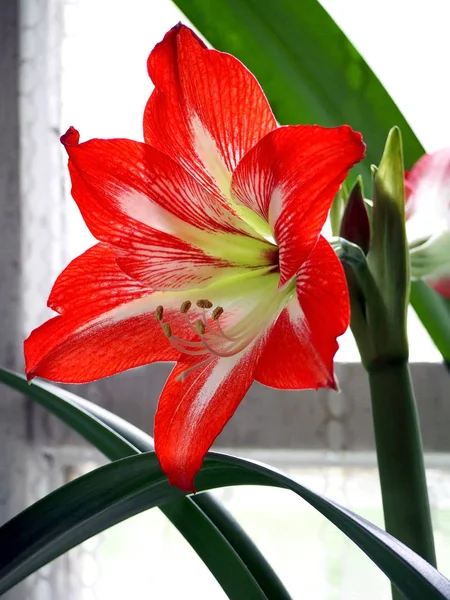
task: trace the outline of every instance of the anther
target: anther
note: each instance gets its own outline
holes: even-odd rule
[[[224,310],[222,307],[218,306],[217,306],[212,313],[212,316],[213,320],[217,320],[223,314]]]
[[[193,304],[189,301],[185,301],[181,304],[180,311],[182,314],[186,314],[190,309],[192,305]]]
[[[203,308],[208,309],[212,308],[213,304],[209,300],[205,299],[201,299],[197,301],[196,304],[199,308]]]
[[[163,316],[164,312],[163,306],[159,305],[160,306],[157,306],[154,314],[157,321],[160,322],[163,320]]]
[[[195,327],[198,334],[200,335],[204,335],[205,333],[205,325],[202,320],[197,320],[195,323]]]
[[[167,338],[171,338],[172,336],[172,331],[170,326],[169,323],[161,323],[162,328],[164,333]]]

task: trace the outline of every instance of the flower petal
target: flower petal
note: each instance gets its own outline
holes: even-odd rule
[[[69,166],[72,182],[72,194],[88,227],[96,238],[115,247],[118,264],[125,272],[156,289],[178,288],[183,289],[197,285],[224,274],[226,270],[238,266],[244,269],[264,266],[268,261],[267,251],[268,245],[264,240],[253,237],[254,232],[230,212],[222,206],[181,167],[159,151],[143,144],[126,140],[92,140],[78,145],[78,133],[72,127],[62,139],[69,155]]]
[[[76,171],[86,184],[94,188],[111,207],[122,217],[128,217],[152,229],[175,235],[184,239],[194,235],[201,235],[195,230],[231,233],[247,233],[246,226],[228,208],[223,206],[201,186],[177,163],[161,152],[145,144],[125,139],[102,140],[95,139],[79,144],[79,134],[72,126],[61,139],[69,155],[69,167],[71,172]]]
[[[204,457],[215,439],[220,433],[237,408],[253,381],[253,374],[265,343],[265,336],[261,336],[243,351],[231,357],[225,358],[214,358],[191,372],[183,382],[178,379],[181,374],[199,362],[197,357],[184,357],[178,362],[167,381],[160,398],[155,418],[154,434],[155,438],[155,449],[163,471],[168,475],[171,484],[185,491],[194,491],[194,476],[200,468]]]
[[[278,273],[269,273],[264,276],[251,275],[226,282],[218,283],[208,288],[207,297],[213,306],[223,308],[223,313],[216,319],[208,319],[209,331],[205,331],[202,339],[208,339],[210,353],[199,356],[181,356],[162,393],[155,420],[155,447],[163,469],[168,475],[171,483],[185,490],[193,490],[193,478],[201,465],[204,455],[235,410],[251,384],[255,368],[267,339],[275,318],[286,301],[287,291],[278,289]],[[194,302],[188,318],[195,309]]]
[[[336,388],[336,384],[333,371],[333,359],[338,347],[336,338],[344,333],[349,323],[349,301],[345,276],[341,264],[328,242],[321,236],[309,259],[305,262],[297,275],[297,297],[292,299],[281,314],[273,328],[255,373],[255,379],[265,385],[279,389]]]
[[[450,148],[446,148],[430,154],[426,154],[419,159],[412,168],[405,175],[407,183],[406,187],[407,193],[407,205],[412,213],[420,209],[429,210],[439,210],[438,207],[442,207],[447,212],[450,208]]]
[[[276,127],[276,122],[269,105],[257,81],[241,62],[229,54],[207,49],[201,40],[186,26],[179,24],[167,33],[162,42],[155,47],[148,59],[148,70],[155,87],[146,107],[144,118],[144,136],[147,143],[163,151],[181,164],[207,188],[215,194],[228,196],[232,172],[242,158],[263,136]]]
[[[438,233],[444,229],[450,229],[450,147],[431,154],[425,154],[405,176],[407,231],[409,243],[412,243]]]
[[[422,279],[440,294],[445,297],[450,297],[450,230],[446,229],[436,235],[433,235],[422,244],[418,243],[409,249],[411,278],[414,280]]]
[[[355,132],[348,126],[333,128],[324,128],[316,126],[283,126],[265,136],[243,159],[233,175],[232,190],[234,199],[255,212],[262,218],[269,221],[280,251],[280,285],[284,285],[294,275],[310,253],[323,226],[333,199],[350,168],[363,157],[365,148],[360,134]]]
[[[175,361],[179,354],[169,343],[152,313],[161,300],[161,294],[152,294],[149,289],[125,275],[117,266],[112,250],[103,244],[98,244],[70,263],[57,279],[49,299],[49,306],[60,313],[33,331],[25,343],[26,372],[29,379],[39,376],[52,380],[70,383],[83,383],[111,375],[135,367],[157,361]]]

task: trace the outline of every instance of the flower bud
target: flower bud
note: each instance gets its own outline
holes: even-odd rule
[[[349,194],[340,227],[340,231],[339,236],[357,245],[363,250],[364,254],[368,254],[370,243],[370,224],[364,197],[362,178],[358,177]]]

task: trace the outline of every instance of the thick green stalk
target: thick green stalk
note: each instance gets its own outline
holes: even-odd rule
[[[436,566],[436,559],[423,455],[423,450],[417,409],[408,364],[408,343],[406,319],[410,293],[410,264],[405,225],[405,201],[403,155],[400,131],[394,127],[389,133],[379,167],[373,169],[373,203],[370,244],[366,264],[359,261],[355,271],[357,289],[351,292],[352,310],[356,308],[358,320],[352,317],[352,328],[360,350],[363,363],[368,372],[371,394],[372,411],[384,512],[386,530],[406,544],[431,564]],[[402,598],[393,588],[393,600]],[[349,279],[349,285],[355,285],[355,281]]]
[[[436,559],[423,456],[422,442],[417,410],[408,363],[402,360],[368,367],[369,378],[372,401],[372,410],[386,530],[407,545],[436,567]],[[393,599],[401,599],[402,595],[393,589]]]

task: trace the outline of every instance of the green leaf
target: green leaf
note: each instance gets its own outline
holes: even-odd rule
[[[196,497],[177,499],[173,503],[162,506],[161,510],[187,540],[213,574],[229,597],[239,599],[244,592],[255,598],[274,597],[287,600],[290,596],[270,565],[235,519],[208,494]],[[112,461],[135,454],[153,450],[153,440],[150,436],[108,411],[51,384],[45,383],[27,383],[24,377],[0,367],[0,381],[21,392],[51,412],[80,434]],[[16,575],[11,574],[11,586],[45,564],[45,554],[37,549],[27,562],[19,567]]]
[[[37,560],[44,564],[75,545],[109,527],[151,507],[174,501],[182,497],[182,493],[169,485],[159,466],[156,456],[152,452],[126,458],[100,468],[67,484],[36,503],[0,528],[0,545],[3,549],[0,561],[0,593],[4,592],[29,571],[28,564]],[[265,466],[229,456],[210,453],[196,481],[199,490],[232,485],[269,485],[290,489],[302,497],[350,537],[382,569],[408,600],[441,600],[450,598],[450,582],[408,548],[371,523],[295,482],[282,474]],[[247,597],[243,590],[240,598]]]
[[[236,551],[268,597],[275,597],[280,600],[290,597],[278,577],[257,547],[235,519],[216,502],[209,494],[206,493],[189,498],[194,503],[214,524]],[[96,417],[132,444],[142,452],[152,451],[154,447],[152,437],[123,419],[101,407],[49,384],[43,383],[45,387],[62,392],[62,397],[74,403]],[[179,507],[179,502],[175,502],[173,509],[167,505],[161,509],[177,527],[176,520],[183,514]],[[195,519],[191,519],[190,523],[195,531],[199,530]]]
[[[430,287],[421,281],[411,282],[410,300],[411,304],[443,357],[446,364],[450,363],[450,300],[440,295]]]
[[[215,48],[234,54],[254,73],[267,95],[278,121],[283,124],[305,123],[335,126],[347,123],[362,133],[367,146],[366,160],[355,168],[362,176],[367,190],[371,186],[370,163],[378,164],[389,131],[395,124],[402,132],[405,165],[409,169],[425,152],[418,139],[392,99],[359,53],[317,0],[279,0],[275,1],[255,0],[173,0],[177,5]],[[412,284],[411,304],[446,361],[450,361],[450,307],[440,302],[439,311],[443,317],[441,321],[433,315],[433,306],[438,303],[431,290],[427,293],[420,285]]]

